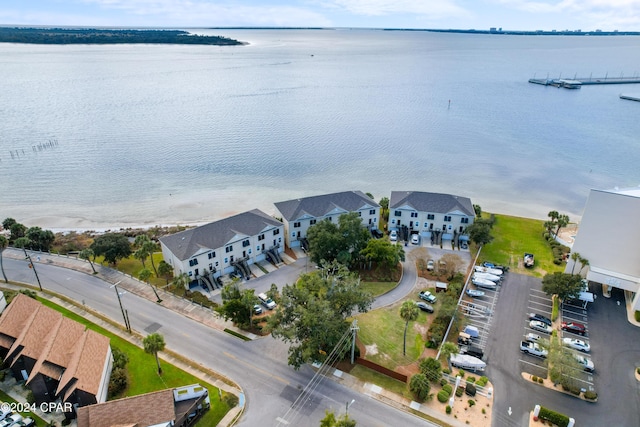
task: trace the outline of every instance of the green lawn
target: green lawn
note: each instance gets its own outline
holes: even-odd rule
[[[140,272],[143,268],[142,262],[131,255],[129,258],[118,260],[115,267],[117,270],[137,278]],[[146,259],[145,265],[152,273],[149,282],[155,286],[162,287],[166,285],[166,279],[162,278],[157,278],[154,271],[149,258]],[[153,257],[156,268],[163,259],[162,252],[155,252]],[[96,257],[96,264],[108,265],[104,261],[104,257]],[[113,266],[109,265],[107,266],[111,267]]]
[[[418,319],[414,322],[409,322],[409,327],[407,331],[406,355],[403,355],[403,338],[405,323],[399,315],[400,305],[397,304],[389,308],[380,308],[357,316],[359,329],[358,335],[361,342],[365,345],[377,345],[377,354],[368,353],[365,358],[393,370],[398,366],[408,365],[418,360],[425,348],[425,337],[427,316],[435,316],[431,314],[420,313]],[[416,325],[424,327],[422,331],[415,328]]]
[[[539,277],[558,271],[564,271],[564,265],[553,265],[553,256],[551,248],[548,243],[543,237],[544,227],[544,221],[540,220],[496,214],[492,234],[495,240],[484,246],[479,258],[479,262],[490,261],[500,264],[509,266],[512,271],[529,272]],[[530,270],[519,267],[525,252],[533,253],[535,257],[535,268]]]
[[[383,388],[408,398],[411,398],[411,394],[406,383],[392,378],[361,365],[356,364],[351,370],[350,374],[361,380],[377,385]]]
[[[360,288],[364,290],[371,293],[375,298],[386,293],[395,288],[399,284],[396,282],[368,282],[364,281],[360,283]]]
[[[146,353],[140,348],[96,325],[76,314],[45,299],[40,298],[39,302],[60,312],[65,316],[72,319],[101,334],[110,338],[112,347],[117,347],[128,355],[129,359],[127,366],[129,377],[129,385],[126,391],[120,397],[133,396],[154,391],[198,383],[208,389],[212,407],[198,423],[199,426],[208,426],[217,425],[230,408],[225,404],[219,401],[218,388],[206,383],[176,367],[161,360],[162,376],[157,375],[157,366],[154,356]]]

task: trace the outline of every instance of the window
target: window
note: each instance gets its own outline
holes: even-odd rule
[[[283,238],[278,238],[278,242],[281,243],[282,239]]]
[[[209,265],[209,271],[212,271],[213,269],[213,265],[211,262]]]
[[[242,246],[245,247],[249,246],[250,245],[250,241],[247,239],[248,240],[244,240],[242,243]]]
[[[208,255],[208,259],[211,259],[215,257],[216,255],[214,250],[213,252],[209,252]]]
[[[392,219],[392,224],[395,224],[396,220],[394,219]]]
[[[226,247],[225,248],[225,252],[228,253],[233,251],[233,247],[234,246],[230,245]]]
[[[444,217],[444,221],[447,222],[451,222],[451,216],[445,215]]]
[[[215,263],[216,268],[217,267],[219,266],[219,262],[217,260]]]
[[[369,212],[370,215],[375,215],[376,211],[375,209],[371,209]]]
[[[225,257],[224,260],[225,264],[228,263],[228,258]]]
[[[416,222],[415,225],[417,227],[419,227],[419,222]]]
[[[328,221],[332,222],[332,217],[330,216],[326,219],[328,219]]]
[[[416,212],[411,212],[411,218],[416,218],[418,217],[418,213]]]
[[[198,265],[198,261],[197,258],[195,259],[190,259],[189,261],[189,265],[192,266]]]
[[[468,217],[465,217],[461,218],[461,223],[466,224],[470,223],[469,222],[469,218]]]
[[[317,219],[316,221],[316,219],[311,219],[310,221],[310,225],[312,225],[316,224]]]
[[[293,227],[295,228],[299,228],[301,223],[299,222],[294,222]]]
[[[259,251],[260,249],[260,245],[258,245],[257,247],[256,245],[256,250]]]
[[[193,272],[191,271],[189,271],[188,274],[189,277],[192,277],[193,276]]]
[[[398,210],[397,209],[394,213],[394,217],[395,216],[397,217],[402,216],[402,211]]]
[[[278,228],[276,229],[274,229],[273,234],[274,236],[279,234],[280,233],[280,229]]]
[[[427,219],[430,220],[434,220],[435,218],[434,214],[427,214]]]
[[[358,216],[361,217],[362,216],[362,212],[360,211],[358,211]]]
[[[265,238],[264,232],[262,235],[261,233],[258,237],[258,241],[264,240]]]

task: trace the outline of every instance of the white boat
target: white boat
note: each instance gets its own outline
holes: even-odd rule
[[[474,371],[472,372],[480,371],[484,371],[486,367],[486,363],[480,359],[466,354],[452,354],[450,357],[450,361],[452,366],[467,370]]]
[[[475,272],[483,273],[487,273],[499,276],[503,276],[503,271],[499,269],[491,268],[480,266],[474,266]]]
[[[495,290],[497,285],[493,282],[489,280],[478,278],[475,277],[475,274],[472,278],[472,283],[478,287]]]
[[[499,276],[493,274],[476,272],[475,274],[474,272],[474,277],[488,280],[494,282],[499,282],[502,278],[503,277]]]
[[[485,295],[485,292],[480,290],[471,289],[467,289],[466,292],[467,295],[473,298],[482,297]]]

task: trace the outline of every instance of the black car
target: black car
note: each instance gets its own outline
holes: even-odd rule
[[[552,326],[552,321],[548,318],[539,314],[534,313],[530,313],[529,316],[529,320],[534,320],[542,322],[548,325],[548,326]]]
[[[416,304],[420,310],[424,311],[428,313],[432,313],[434,312],[434,308],[430,305],[421,301],[420,302],[416,302]]]

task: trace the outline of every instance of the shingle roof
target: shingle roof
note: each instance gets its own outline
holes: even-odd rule
[[[343,192],[322,195],[284,201],[275,203],[275,206],[287,221],[293,221],[307,214],[313,217],[321,217],[326,215],[331,212],[336,208],[350,212],[356,211],[366,206],[378,208],[379,204],[369,197],[360,191],[347,191]]]
[[[213,250],[224,246],[237,234],[251,236],[256,235],[266,228],[281,226],[282,223],[258,209],[249,211],[192,229],[187,230],[171,235],[160,238],[160,241],[180,260],[185,260],[191,257],[199,251],[203,249],[208,250]]]
[[[104,427],[127,426],[148,426],[176,420],[172,388],[150,393],[78,408],[77,427]]]
[[[409,191],[393,191],[391,194],[390,205],[390,209],[392,209],[407,205],[411,207],[417,211],[424,212],[441,213],[446,214],[458,210],[470,216],[474,216],[475,212],[472,204],[470,198],[447,194]]]

